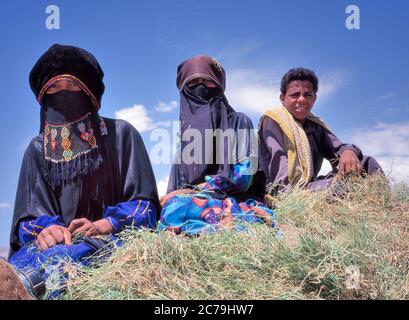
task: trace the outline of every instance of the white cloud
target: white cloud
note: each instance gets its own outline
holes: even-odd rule
[[[7,203],[0,203],[0,208],[11,208],[11,204]]]
[[[154,124],[152,120],[148,115],[146,108],[142,105],[134,105],[134,106],[116,111],[115,114],[116,118],[125,120],[129,122],[140,132],[148,131],[154,129]]]
[[[409,122],[404,122],[402,123],[379,123],[372,128],[365,128],[354,130],[350,137],[350,141],[358,145],[362,149],[364,153],[370,154],[376,156],[389,157],[393,156],[400,157],[409,157]]]
[[[276,81],[267,75],[265,71],[261,72],[257,70],[240,69],[229,72],[227,80],[227,90],[226,95],[233,107],[238,111],[248,111],[262,115],[266,110],[270,109],[280,104],[279,99],[279,86]]]
[[[170,126],[172,121],[160,121],[154,122],[150,117],[146,109],[143,105],[134,105],[134,106],[116,111],[115,114],[116,118],[125,120],[132,124],[139,132],[149,131],[161,126]]]
[[[176,109],[178,105],[176,101],[172,101],[168,103],[159,102],[157,106],[155,106],[155,110],[158,112],[162,112],[166,113]]]
[[[167,185],[168,187],[169,176],[166,176],[161,180],[157,182],[157,186],[159,197],[166,195]]]
[[[377,157],[376,159],[382,167],[386,175],[392,179],[392,182],[404,182],[409,184],[409,157],[400,157],[394,156],[392,157]]]
[[[362,150],[363,154],[374,157],[382,167],[386,175],[391,178],[392,182],[402,182],[409,183],[409,122],[404,122],[400,123],[379,123],[372,127],[368,128],[360,128],[352,131],[345,140],[356,145]],[[319,174],[327,174],[331,169],[329,162],[325,161]]]
[[[355,144],[360,147],[364,154],[372,156],[380,163],[386,174],[392,178],[395,182],[399,182],[403,181],[409,183],[409,122],[402,122],[400,123],[379,123],[371,128],[363,128],[355,130],[351,133],[348,141]]]

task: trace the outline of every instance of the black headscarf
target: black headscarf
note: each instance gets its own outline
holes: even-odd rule
[[[43,152],[45,161],[44,170],[44,177],[52,187],[73,181],[76,177],[90,174],[98,169],[102,162],[102,158],[98,151],[97,134],[102,135],[100,128],[105,126],[99,118],[98,113],[104,88],[103,79],[104,74],[96,58],[90,53],[78,47],[55,44],[46,51],[39,59],[30,73],[29,79],[31,88],[41,106],[40,133],[44,134],[44,143]],[[69,80],[77,85],[82,91],[72,91],[64,90],[51,94],[46,93],[49,87],[60,80]]]
[[[97,112],[100,109],[101,99],[105,89],[103,81],[104,73],[95,57],[87,51],[79,47],[56,44],[54,44],[40,57],[30,72],[29,79],[30,86],[38,101],[41,103],[44,94],[50,81],[54,78],[63,75],[67,75],[74,80],[79,80],[82,88],[90,97]]]

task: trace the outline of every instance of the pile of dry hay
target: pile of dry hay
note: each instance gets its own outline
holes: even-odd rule
[[[336,197],[324,192],[297,191],[284,196],[278,201],[276,211],[279,223],[282,227],[283,238],[279,239],[272,228],[259,224],[249,225],[246,231],[240,233],[228,230],[195,238],[143,231],[129,230],[120,234],[125,245],[114,253],[106,263],[96,268],[76,268],[69,281],[64,299],[323,299],[409,299],[409,188],[405,185],[397,185],[391,190],[381,177],[375,176],[367,179],[355,178],[346,182],[344,186],[349,192]]]

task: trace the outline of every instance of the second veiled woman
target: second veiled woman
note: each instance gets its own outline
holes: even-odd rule
[[[269,209],[260,201],[264,193],[264,174],[258,170],[257,139],[251,120],[245,115],[234,110],[229,104],[224,94],[225,88],[225,71],[215,59],[207,56],[196,56],[179,65],[177,72],[177,86],[180,92],[180,134],[179,157],[172,167],[166,196],[162,197],[161,202],[164,207],[161,215],[160,228],[180,233],[197,234],[205,230],[214,230],[222,226],[232,226],[236,220],[251,222],[266,222],[275,227],[275,216],[273,211]],[[211,134],[217,129],[223,138]]]

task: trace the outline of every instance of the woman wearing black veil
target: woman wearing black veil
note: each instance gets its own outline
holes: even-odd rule
[[[94,56],[81,48],[56,44],[41,56],[30,73],[30,85],[41,107],[41,123],[40,134],[31,141],[24,155],[17,192],[10,241],[11,252],[9,260],[27,285],[33,282],[27,274],[32,275],[39,283],[49,276],[44,264],[53,265],[63,260],[85,263],[85,258],[112,241],[117,233],[128,227],[154,228],[159,214],[159,204],[155,179],[144,144],[137,130],[125,121],[103,118],[98,115],[104,90],[103,71]],[[37,298],[41,294],[37,286],[28,286],[29,292]]]

